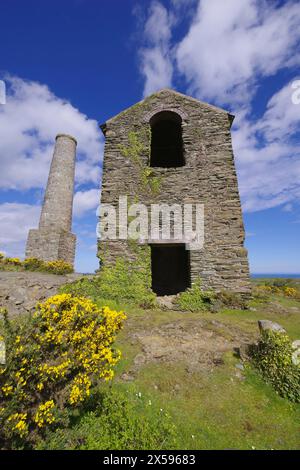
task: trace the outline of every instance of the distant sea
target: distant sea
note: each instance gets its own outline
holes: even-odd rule
[[[295,274],[277,273],[268,273],[258,274],[252,273],[251,276],[253,278],[283,278],[296,279],[300,278],[300,272],[299,274]]]

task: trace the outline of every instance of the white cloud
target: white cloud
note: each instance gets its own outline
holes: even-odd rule
[[[75,193],[74,200],[73,209],[75,217],[79,217],[83,215],[87,212],[97,208],[99,204],[100,200],[100,189],[90,189],[85,191],[78,191]],[[96,213],[95,215],[95,221],[96,219]]]
[[[24,257],[25,249],[25,245],[28,235],[28,231],[33,228],[38,228],[41,207],[38,205],[34,205],[22,203],[2,203],[0,206],[0,251],[5,253],[9,256],[17,256]],[[75,194],[74,201],[74,216],[79,218],[85,215],[92,210],[95,222],[95,227],[89,227],[82,231],[82,223],[75,223],[75,230],[78,240],[82,237],[86,238],[96,238],[96,215],[94,210],[99,205],[99,189],[92,189],[84,191],[79,191]]]
[[[257,81],[259,77],[272,75],[281,68],[298,64],[300,60],[298,49],[300,37],[300,3],[292,0],[279,8],[277,2],[266,0],[228,0],[224,1],[216,0],[200,0],[197,14],[187,34],[178,45],[176,55],[178,69],[185,77],[189,85],[189,91],[200,98],[228,104],[249,102],[256,90]]]
[[[300,113],[300,104],[294,104],[292,100],[293,91],[291,82],[274,94],[267,104],[266,112],[263,117],[256,126],[257,130],[263,133],[264,137],[269,141],[284,142],[288,141],[292,135],[298,131],[299,133]]]
[[[78,141],[77,153],[78,157],[76,172],[76,179],[78,184],[93,182],[98,184],[100,172],[102,144],[100,140],[100,133],[97,126],[97,122],[88,118],[68,102],[54,95],[48,87],[39,83],[26,81],[19,78],[7,76],[6,81],[8,90],[7,101],[5,105],[0,106],[0,161],[1,165],[0,182],[0,188],[11,189],[25,189],[45,187],[56,136],[59,133],[67,133],[73,135]]]
[[[1,229],[0,234],[0,251],[4,251],[7,255],[16,256],[24,256],[24,249],[29,229],[32,228],[37,227],[40,213],[40,207],[35,205],[16,203],[4,203],[0,205],[0,225]]]
[[[287,204],[282,208],[283,212],[292,212],[293,210],[293,206],[290,202],[289,204]]]
[[[52,93],[48,87],[39,83],[26,81],[19,78],[7,76],[6,81],[8,92],[6,104],[0,107],[0,189],[13,189],[25,191],[33,188],[44,190],[48,175],[55,142],[55,136],[59,133],[67,133],[73,135],[77,140],[76,187],[85,184],[86,190],[77,191],[74,198],[74,213],[76,217],[82,216],[95,209],[99,202],[99,190],[88,186],[99,184],[103,144],[97,122],[88,118],[68,102],[59,98]],[[29,229],[38,227],[40,211],[40,206],[16,202],[0,204],[0,249],[12,256],[24,256],[25,243],[27,238]],[[23,196],[19,193],[18,199]]]
[[[263,0],[199,0],[197,10],[184,37],[176,43],[171,36],[175,27],[184,15],[194,7],[192,0],[173,0],[168,11],[157,2],[153,3],[146,23],[145,34],[152,48],[148,49],[149,60],[145,62],[149,67],[141,70],[145,77],[145,88],[147,92],[159,88],[158,84],[167,82],[163,64],[167,64],[173,75],[179,72],[186,80],[189,93],[196,97],[222,105],[226,104],[235,109],[236,118],[233,130],[233,141],[239,177],[239,185],[245,211],[256,211],[293,203],[300,200],[300,151],[296,143],[299,126],[299,113],[300,105],[293,105],[291,83],[284,87],[270,99],[261,119],[254,123],[252,117],[251,102],[259,87],[264,86],[263,79],[283,69],[300,63],[300,3],[294,0],[290,0],[280,7],[277,1]],[[162,49],[164,54],[160,55]]]
[[[257,211],[285,204],[289,207],[292,203],[300,200],[300,151],[296,136],[299,131],[300,119],[300,105],[294,105],[291,100],[291,88],[289,83],[279,91],[269,101],[265,113],[258,122],[250,122],[247,116],[243,115],[238,118],[238,125],[233,134],[233,142],[238,169],[241,195],[244,202],[243,206],[245,211]]]
[[[148,18],[144,26],[144,37],[145,45],[139,50],[141,63],[140,67],[141,72],[145,79],[144,97],[162,88],[171,86],[173,69],[171,58],[170,43],[171,33],[171,29],[173,21],[173,15],[168,13],[165,7],[157,1],[153,1],[150,6]]]
[[[246,232],[245,234],[246,238],[248,238],[256,236],[256,233],[254,232]]]

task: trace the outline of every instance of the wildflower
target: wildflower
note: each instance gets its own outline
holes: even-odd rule
[[[39,392],[40,391],[43,390],[44,386],[45,385],[41,382],[37,384],[37,388]]]
[[[16,413],[14,414],[9,416],[7,420],[8,423],[12,423],[11,431],[12,429],[12,431],[17,433],[20,437],[25,437],[28,433],[28,426],[26,422],[27,417],[27,413]]]
[[[9,396],[12,392],[13,390],[13,386],[7,384],[3,386],[2,389],[3,392],[5,396]]]
[[[89,396],[92,385],[100,377],[105,380],[111,380],[114,374],[113,367],[120,359],[120,352],[111,348],[116,335],[126,317],[124,312],[118,312],[106,307],[100,308],[90,300],[82,297],[74,297],[69,294],[60,294],[49,298],[45,301],[37,305],[33,318],[33,327],[30,344],[26,339],[26,335],[18,332],[14,339],[14,346],[13,365],[18,366],[6,377],[8,369],[0,366],[0,371],[2,383],[1,391],[5,397],[9,395],[9,400],[4,401],[4,408],[0,410],[1,420],[5,423],[4,432],[9,440],[13,432],[25,439],[30,429],[35,433],[56,421],[62,408],[55,405],[56,401],[62,405],[70,404],[77,407]],[[19,412],[12,414],[12,408],[20,405],[28,407],[28,416]],[[48,401],[38,402],[42,394],[48,397]]]
[[[34,417],[34,420],[38,426],[38,427],[42,427],[46,424],[44,423],[52,424],[55,420],[52,410],[55,406],[53,400],[49,400],[44,403],[40,404],[36,413]]]

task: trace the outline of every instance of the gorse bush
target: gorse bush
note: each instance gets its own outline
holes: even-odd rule
[[[86,295],[96,302],[100,299],[107,299],[112,300],[118,303],[136,305],[145,308],[152,308],[155,304],[156,297],[151,288],[151,271],[142,263],[131,262],[122,258],[118,258],[113,266],[109,265],[104,265],[98,274],[91,279],[82,279],[73,283],[68,284],[61,289],[62,292],[67,292],[76,295]]]
[[[269,279],[271,280],[266,280],[261,284],[256,285],[256,292],[264,294],[275,294],[287,297],[297,299],[295,300],[300,300],[300,292],[296,285],[294,285],[293,280],[289,279]]]
[[[35,271],[36,270],[42,270],[44,263],[43,261],[37,258],[26,258],[23,263],[24,268],[27,270],[31,270]]]
[[[49,261],[45,261],[35,258],[26,258],[22,264],[26,270],[33,271],[38,271],[61,275],[71,273],[73,272],[73,266],[70,264],[62,260]]]
[[[96,396],[97,400],[97,406],[94,411],[87,411],[74,426],[64,429],[60,429],[47,435],[45,441],[39,444],[38,448],[50,450],[67,449],[110,450],[173,449],[177,446],[177,430],[170,417],[165,411],[154,408],[149,400],[132,396],[120,390],[112,390],[100,393]],[[147,408],[152,412],[147,414]]]
[[[37,271],[50,273],[63,275],[64,274],[73,273],[73,266],[70,264],[62,260],[46,261],[41,260],[36,258],[26,258],[23,262],[18,258],[12,258],[6,257],[1,253],[0,260],[0,269],[4,270],[21,271],[25,270],[32,271]]]
[[[19,258],[15,257],[6,257],[8,258],[4,258],[4,263],[9,265],[16,266],[22,266],[22,262]]]
[[[53,261],[45,262],[43,263],[42,270],[49,273],[58,274],[65,274],[72,273],[73,271],[73,266],[66,262],[62,260],[55,260],[57,261]]]
[[[192,284],[191,288],[189,288],[185,291],[180,294],[176,300],[176,304],[177,303],[181,310],[192,311],[199,311],[208,309],[211,305],[215,297],[214,293],[211,291],[203,291],[201,287],[201,280],[199,279]]]
[[[287,335],[279,332],[264,330],[258,345],[253,348],[252,355],[252,361],[254,365],[259,371],[265,380],[272,385],[279,395],[285,397],[294,402],[300,402],[300,366],[293,362],[292,357],[294,350],[291,341]]]
[[[1,448],[20,447],[34,443],[43,432],[45,428],[58,426],[68,419],[68,409],[79,408],[89,396],[91,388],[101,379],[110,380],[113,376],[113,366],[120,360],[120,352],[111,348],[116,336],[125,318],[125,313],[113,311],[106,307],[100,309],[88,299],[75,297],[65,294],[51,297],[44,302],[37,305],[35,313],[27,322],[12,323],[5,314],[3,336],[6,346],[7,356],[6,365],[0,368],[0,436]]]
[[[294,283],[293,279],[283,278],[272,278],[263,281],[263,285],[274,287],[294,287]]]

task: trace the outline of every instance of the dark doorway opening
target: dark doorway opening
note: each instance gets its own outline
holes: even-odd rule
[[[151,125],[151,149],[150,166],[155,167],[162,167],[167,168],[184,166],[183,145],[182,136],[181,117],[176,113],[168,111],[162,111],[153,116],[150,123]]]
[[[159,245],[153,244],[151,247],[151,259],[152,281],[152,289],[158,296],[169,295],[173,295],[183,291],[190,287],[190,266],[189,251],[185,249],[185,244]]]

